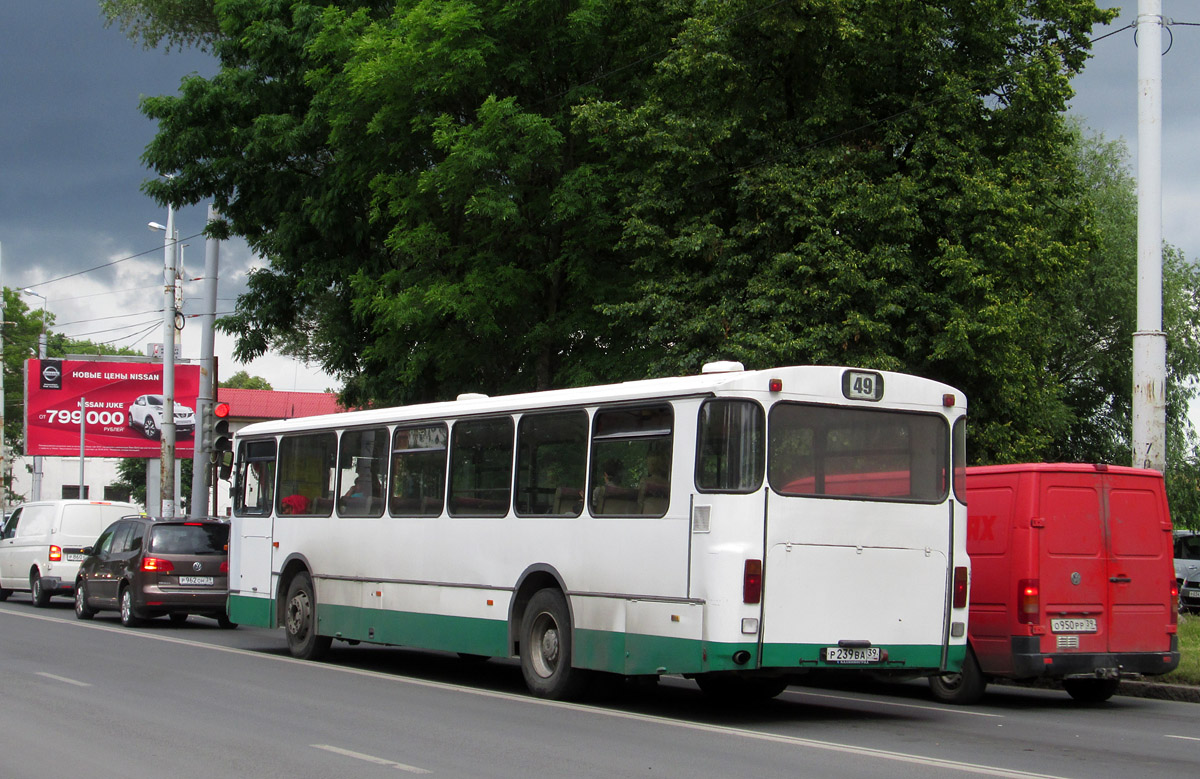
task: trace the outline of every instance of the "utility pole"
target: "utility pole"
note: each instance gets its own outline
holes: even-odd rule
[[[175,517],[175,458],[176,432],[174,420],[176,309],[175,303],[177,236],[174,224],[174,207],[168,204],[168,215],[166,227],[150,222],[151,229],[162,229],[164,233],[164,304],[163,327],[163,400],[160,433],[161,438],[160,517]]]
[[[1162,227],[1161,204],[1162,66],[1162,0],[1139,0],[1136,26],[1138,53],[1138,241],[1136,330],[1133,337],[1132,438],[1132,465],[1161,471],[1165,470],[1165,388],[1166,336],[1162,329]]]
[[[4,366],[3,359],[6,343],[3,338],[4,316],[4,305],[2,276],[2,244],[0,244],[0,511],[7,509],[7,483],[4,478],[9,461],[5,455],[4,444],[4,387],[3,382]]]
[[[204,308],[201,317],[201,336],[200,381],[197,400],[190,513],[192,517],[203,517],[208,511],[208,495],[213,468],[209,462],[213,441],[209,440],[208,422],[212,416],[215,398],[216,368],[214,356],[215,346],[215,318],[218,287],[219,241],[210,237],[206,239],[206,250],[203,280]],[[207,221],[210,225],[216,218],[216,211],[210,203],[207,214]]]

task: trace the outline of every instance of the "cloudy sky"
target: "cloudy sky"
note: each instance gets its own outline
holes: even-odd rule
[[[149,221],[166,222],[166,212],[139,190],[149,174],[139,160],[156,127],[137,110],[140,97],[175,93],[182,77],[194,71],[206,76],[216,70],[212,60],[195,52],[144,51],[113,28],[104,28],[95,0],[0,0],[0,174],[0,240],[4,286],[29,287],[46,296],[59,330],[70,335],[139,348],[161,338],[163,236],[146,228]],[[1164,14],[1174,23],[1171,47],[1164,58],[1163,174],[1164,238],[1193,259],[1200,257],[1200,145],[1195,140],[1200,114],[1200,25],[1200,4],[1164,0]],[[1137,52],[1132,28],[1096,42],[1093,59],[1078,80],[1073,109],[1091,129],[1111,139],[1124,138],[1129,145],[1131,162],[1136,162],[1137,116]],[[333,379],[285,358],[267,357],[243,367],[232,362],[230,337],[218,335],[217,348],[224,377],[241,368],[265,377],[278,389],[321,390],[337,386]],[[243,243],[227,242],[221,248],[220,312],[230,310],[253,260]],[[175,222],[182,238],[202,231],[205,215],[200,207],[181,210]],[[188,276],[198,276],[203,268],[204,241],[193,237],[183,252]],[[1114,24],[1094,31],[1098,37],[1133,22],[1137,2],[1103,3],[1125,7]],[[199,327],[192,321],[183,333],[184,357],[199,356]],[[200,283],[185,285],[185,314],[199,311]],[[42,305],[40,298],[26,297],[31,306]],[[127,313],[126,319],[105,319]]]

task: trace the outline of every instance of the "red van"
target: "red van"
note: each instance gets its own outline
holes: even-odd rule
[[[934,697],[953,704],[978,701],[989,679],[1057,679],[1074,699],[1086,702],[1105,701],[1116,692],[1121,677],[1164,674],[1176,668],[1179,661],[1177,630],[1178,588],[1173,569],[1173,537],[1162,473],[1122,466],[1035,463],[967,468],[968,535],[967,548],[971,561],[968,649],[962,673],[930,677]]]

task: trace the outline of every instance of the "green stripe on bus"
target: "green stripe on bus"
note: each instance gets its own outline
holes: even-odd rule
[[[942,645],[879,645],[887,654],[886,662],[866,664],[828,663],[821,660],[822,650],[831,644],[766,644],[763,648],[763,667],[798,668],[856,668],[914,670],[940,670],[943,650]],[[960,671],[965,655],[965,646],[950,646],[948,670]]]
[[[318,630],[320,634],[346,639],[506,658],[510,654],[507,647],[508,631],[507,621],[373,609],[329,604],[318,604]]]
[[[228,601],[228,610],[231,621],[236,624],[251,627],[275,627],[273,617],[275,612],[273,599],[265,597],[254,597],[239,595],[230,595]]]

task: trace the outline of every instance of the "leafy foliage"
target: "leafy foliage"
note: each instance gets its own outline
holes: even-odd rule
[[[251,376],[246,370],[240,370],[235,373],[226,380],[219,381],[218,385],[222,388],[252,389],[259,390],[273,390],[272,386],[265,378],[258,376]]]
[[[351,405],[449,398],[462,391],[506,392],[695,371],[706,360],[733,357],[753,367],[792,363],[831,363],[910,371],[959,386],[972,402],[972,462],[1054,459],[1128,461],[1129,343],[1132,326],[1131,194],[1120,149],[1085,137],[1063,117],[1072,76],[1084,66],[1093,26],[1114,16],[1088,0],[1006,3],[809,0],[788,3],[596,0],[418,0],[315,3],[302,0],[220,0],[211,48],[222,66],[215,77],[186,79],[178,96],[146,99],[142,109],[160,125],[144,160],[175,178],[147,181],[147,192],[179,206],[212,197],[228,225],[268,260],[222,328],[237,335],[239,359],[281,348],[341,376]],[[1192,461],[1182,415],[1199,356],[1196,268],[1168,251],[1165,326],[1171,338],[1169,401],[1174,464]]]

